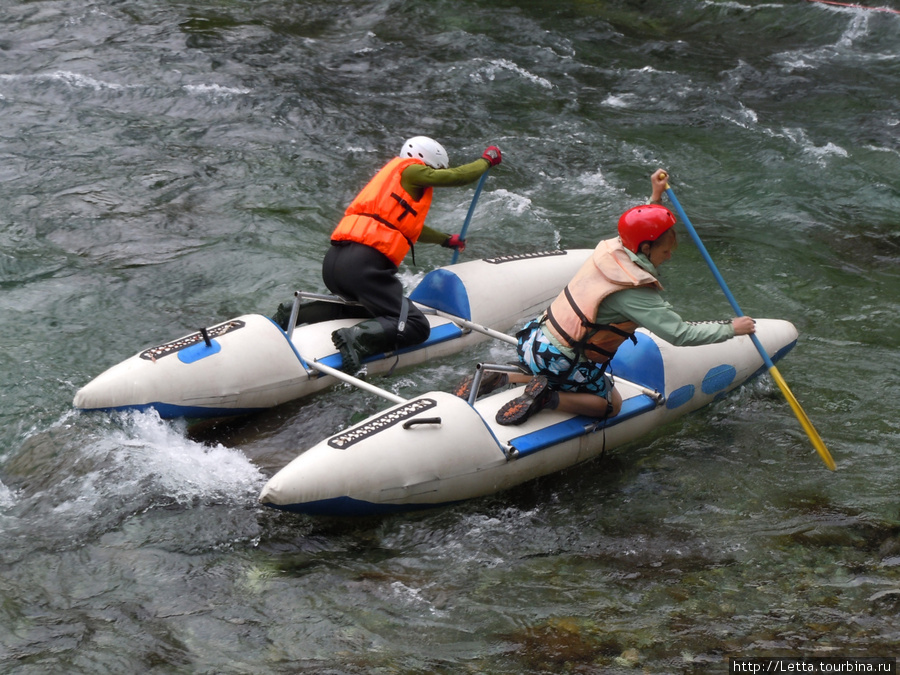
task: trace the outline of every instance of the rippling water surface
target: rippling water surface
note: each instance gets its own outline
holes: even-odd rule
[[[900,399],[900,14],[803,2],[472,1],[8,0],[0,9],[0,668],[9,673],[87,673],[726,672],[728,656],[897,656],[900,633],[900,518],[897,499]],[[793,320],[801,340],[780,368],[839,463],[837,473],[826,472],[777,388],[767,378],[600,461],[490,498],[423,513],[368,520],[321,520],[263,510],[255,499],[265,479],[307,446],[380,407],[380,399],[344,387],[227,427],[197,431],[147,415],[78,415],[70,407],[74,391],[101,371],[147,346],[241,313],[269,313],[296,288],[322,291],[319,267],[331,229],[351,197],[408,135],[434,135],[460,164],[498,143],[505,162],[491,173],[470,230],[467,257],[588,246],[610,235],[619,212],[646,197],[650,172],[662,166],[746,313]],[[670,299],[688,319],[727,317],[731,311],[687,237],[663,277]],[[508,357],[499,346],[487,345],[430,367],[399,373],[383,384],[404,396],[450,387],[475,359]],[[472,197],[471,188],[438,193],[429,224],[458,231]],[[410,283],[449,259],[445,249],[423,247],[403,277]]]

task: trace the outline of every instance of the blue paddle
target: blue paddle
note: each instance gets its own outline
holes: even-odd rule
[[[490,168],[488,168],[481,176],[478,181],[472,201],[470,204],[467,215],[459,235],[459,239],[464,241],[476,204],[488,175]],[[452,257],[451,264],[455,264],[458,260],[459,256],[459,250],[455,249]]]
[[[771,375],[785,397],[819,455],[830,470],[834,471],[836,467],[835,462],[809,418],[793,394],[756,335],[752,334],[748,335],[761,356]],[[671,188],[667,184],[666,194],[690,234],[737,316],[745,316],[741,310],[687,215],[684,211]]]

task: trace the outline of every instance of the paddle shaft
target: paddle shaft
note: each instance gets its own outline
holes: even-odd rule
[[[666,188],[666,194],[681,219],[727,299],[737,316],[745,316],[707,250],[671,188]],[[761,343],[755,334],[750,334],[749,336],[762,357],[764,362],[769,369],[774,368],[774,364]]]
[[[490,166],[481,176],[477,184],[473,198],[471,202],[463,225],[458,238],[464,241],[477,202],[485,182],[490,171]],[[451,264],[457,263],[460,253],[458,249],[455,249],[452,257]]]
[[[756,335],[751,333],[749,336],[761,356],[771,375],[785,397],[819,455],[830,470],[834,471],[836,466],[834,461],[817,431],[776,367]],[[703,257],[733,309],[739,317],[744,315],[711,257],[673,191],[667,185],[666,194],[701,253]]]

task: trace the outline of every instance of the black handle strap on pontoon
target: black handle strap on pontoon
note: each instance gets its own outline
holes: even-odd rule
[[[409,429],[415,426],[427,424],[430,425],[438,425],[442,424],[442,418],[438,417],[431,417],[429,418],[419,418],[408,420],[402,424],[404,429]]]

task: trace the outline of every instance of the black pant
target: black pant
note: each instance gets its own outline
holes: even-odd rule
[[[425,341],[430,333],[430,325],[424,314],[404,297],[402,284],[397,276],[397,267],[381,252],[369,246],[353,242],[341,242],[331,246],[324,257],[322,274],[325,285],[333,293],[345,299],[361,303],[382,326],[388,338],[393,340],[397,348],[415,345]],[[404,301],[408,306],[408,314],[403,332],[397,329]]]

